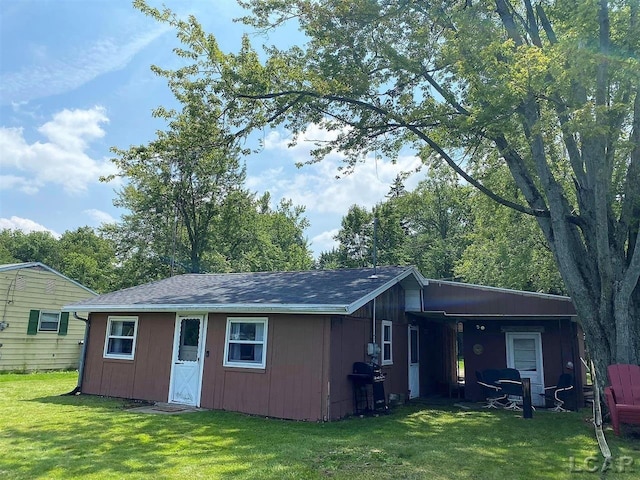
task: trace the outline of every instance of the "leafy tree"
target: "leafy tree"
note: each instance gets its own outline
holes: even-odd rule
[[[341,228],[335,238],[339,242],[338,253],[338,260],[342,268],[355,268],[372,266],[373,262],[374,214],[365,208],[353,204],[349,209],[347,214],[343,218],[341,224]]]
[[[398,201],[404,227],[408,234],[404,245],[405,255],[409,262],[419,267],[421,272],[428,277],[446,279],[455,277],[454,266],[468,244],[467,234],[473,227],[470,205],[470,187],[460,184],[451,170],[436,167],[430,168],[428,178],[420,182],[415,190],[405,195]]]
[[[212,271],[271,271],[306,270],[312,266],[313,260],[304,233],[309,221],[304,217],[304,208],[293,205],[290,200],[281,200],[275,209],[271,209],[269,192],[258,198],[247,194],[238,202],[228,202],[211,232],[216,248],[210,252]]]
[[[39,231],[25,233],[19,230],[4,229],[0,234],[0,244],[8,263],[39,262],[43,263],[57,270],[60,270],[60,258],[61,254],[57,240],[51,233]]]
[[[470,204],[474,217],[474,226],[467,236],[468,245],[456,261],[454,271],[456,276],[467,282],[499,287],[563,295],[567,293],[551,253],[538,227],[532,218],[493,202],[481,195],[474,195]]]
[[[397,179],[392,186],[387,200],[376,205],[371,211],[354,205],[342,220],[342,226],[335,238],[340,244],[331,252],[323,252],[317,264],[323,268],[370,266],[373,262],[374,236],[374,217],[376,221],[376,256],[378,265],[416,265],[425,276],[432,278],[451,278],[454,274],[454,265],[467,244],[466,234],[470,227],[469,188],[458,183],[454,175],[445,169],[430,169],[430,176],[419,184],[414,191],[406,192],[401,179]]]
[[[116,204],[131,211],[131,215],[124,215],[122,223],[108,230],[115,236],[120,236],[124,247],[136,247],[132,255],[140,255],[148,261],[153,260],[155,275],[166,275],[167,265],[173,271],[172,258],[185,255],[188,259],[187,270],[196,273],[202,270],[202,256],[209,247],[210,231],[214,219],[218,216],[227,198],[234,198],[232,193],[240,189],[245,179],[245,170],[239,160],[239,149],[226,138],[224,129],[216,118],[216,105],[200,97],[186,99],[177,93],[178,98],[187,101],[180,114],[162,109],[156,110],[156,115],[165,117],[170,120],[168,131],[157,133],[157,139],[144,146],[135,146],[125,150],[113,149],[118,156],[113,160],[120,170],[119,176],[126,178],[129,183],[119,192]],[[113,176],[103,179],[111,180]]]
[[[58,246],[61,252],[60,272],[86,286],[98,292],[107,292],[112,290],[115,282],[116,270],[115,265],[116,259],[112,242],[96,234],[91,227],[85,226],[72,231],[66,231],[58,241]]]
[[[33,232],[27,233],[17,230],[3,230],[0,234],[0,251],[5,258],[0,259],[0,263],[41,262],[87,287],[99,292],[109,291],[114,287],[115,257],[112,244],[106,239],[97,234],[91,227],[85,226],[73,231],[66,231],[58,240],[47,232]]]
[[[244,21],[265,31],[293,20],[306,36],[307,44],[283,50],[268,46],[264,62],[246,37],[238,54],[223,54],[214,36],[205,34],[197,19],[180,20],[167,11],[157,11],[140,0],[134,2],[142,11],[176,27],[185,47],[178,53],[192,62],[182,69],[164,72],[172,86],[187,95],[218,95],[230,124],[239,126],[238,135],[243,136],[258,128],[283,124],[297,136],[313,123],[337,134],[334,141],[317,145],[311,161],[317,161],[333,150],[343,152],[347,170],[372,150],[392,156],[402,147],[413,145],[424,158],[436,157],[493,200],[535,218],[575,304],[601,379],[606,379],[606,364],[640,362],[640,253],[636,247],[640,227],[640,54],[640,29],[638,0],[598,1],[559,0],[553,3],[530,0],[458,0],[438,2],[375,0],[318,2],[314,0],[248,0],[243,3],[253,12]],[[523,199],[498,195],[466,170],[466,158],[485,159],[496,150]]]
[[[524,290],[556,294],[563,294],[567,293],[552,254],[534,218],[494,202],[486,196],[476,190],[470,194],[467,200],[473,225],[467,234],[468,245],[455,264],[455,275],[467,282]],[[484,184],[506,196],[519,197],[508,170],[501,165],[492,165],[490,169],[486,169],[486,161],[474,168],[477,176],[482,176]]]

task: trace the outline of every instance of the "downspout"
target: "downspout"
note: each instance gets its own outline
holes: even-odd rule
[[[74,318],[85,322],[85,330],[80,359],[78,373],[78,377],[77,386],[70,392],[65,395],[76,395],[81,393],[85,360],[86,356],[90,325],[90,320],[87,318],[83,318],[78,316],[77,312],[73,312]]]

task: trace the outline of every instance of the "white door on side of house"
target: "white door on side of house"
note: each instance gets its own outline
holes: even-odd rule
[[[541,335],[539,332],[506,332],[507,367],[516,369],[520,372],[521,378],[529,378],[531,383],[531,388],[532,404],[535,406],[544,406],[544,385],[544,376]]]
[[[202,370],[204,357],[203,353],[206,321],[204,315],[178,315],[176,319],[169,397],[169,402],[195,406],[200,406],[200,400],[202,377]]]
[[[417,326],[410,325],[408,333],[408,359],[409,365],[408,372],[409,398],[415,398],[419,396],[419,375],[420,371],[419,354],[419,331]]]

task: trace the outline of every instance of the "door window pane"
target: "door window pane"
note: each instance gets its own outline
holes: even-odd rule
[[[418,363],[418,331],[414,329],[410,329],[410,357],[411,355],[410,361],[413,365]]]
[[[537,371],[536,355],[535,340],[531,338],[526,339],[514,338],[513,340],[514,366],[518,371]]]
[[[181,319],[181,327],[180,342],[178,356],[178,360],[183,361],[197,361],[200,330],[200,319]]]

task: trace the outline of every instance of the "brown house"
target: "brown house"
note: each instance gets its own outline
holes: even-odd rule
[[[378,268],[230,274],[187,274],[99,296],[63,308],[88,317],[89,331],[85,357],[80,370],[79,389],[84,393],[190,405],[298,420],[333,420],[354,413],[354,389],[350,376],[355,362],[377,362],[385,375],[384,392],[404,399],[429,394],[457,384],[458,323],[464,323],[465,360],[471,358],[471,368],[483,368],[483,362],[509,363],[505,335],[521,331],[540,334],[545,353],[545,369],[552,364],[545,351],[555,352],[574,314],[568,311],[551,316],[537,311],[545,306],[546,297],[531,294],[532,303],[526,307],[519,299],[528,296],[523,292],[495,291],[519,298],[510,303],[529,310],[528,314],[506,308],[501,297],[478,302],[477,309],[466,311],[451,307],[471,299],[470,291],[482,297],[493,290],[426,280],[412,267],[382,267]],[[482,332],[502,335],[502,347],[473,338],[477,318],[494,322]],[[482,344],[487,355],[468,352],[476,343]],[[559,296],[549,301],[571,306],[567,299]],[[432,302],[433,295],[443,294],[442,303]],[[476,392],[470,387],[466,395],[475,400]]]
[[[585,356],[582,330],[577,322],[575,309],[569,297],[434,280],[428,280],[424,288],[424,307],[420,317],[426,324],[439,331],[448,330],[451,337],[457,331],[459,356],[464,359],[465,399],[475,401],[482,400],[482,392],[476,381],[475,372],[490,368],[517,368],[522,377],[530,379],[533,405],[544,406],[544,386],[555,385],[561,373],[573,373],[575,380],[575,403],[583,404],[582,390],[586,375],[581,358]],[[445,376],[454,377],[450,371],[435,375],[436,381],[450,381]],[[434,378],[425,379],[426,388],[434,388]],[[436,353],[436,357],[448,357]]]

